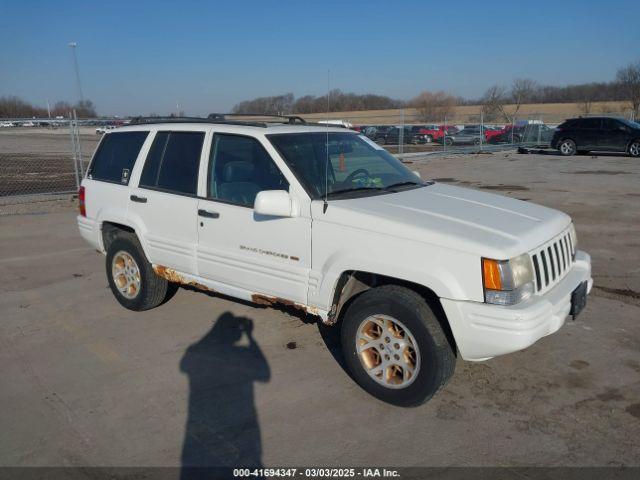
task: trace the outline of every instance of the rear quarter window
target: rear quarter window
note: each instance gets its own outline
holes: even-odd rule
[[[87,175],[89,179],[118,183],[127,185],[129,181],[131,171],[142,146],[148,135],[149,131],[133,131],[127,132],[109,133],[104,137],[95,154]]]
[[[579,121],[575,119],[572,119],[568,120],[559,125],[559,128],[563,128],[565,129],[572,128],[576,128],[576,125],[577,127]]]

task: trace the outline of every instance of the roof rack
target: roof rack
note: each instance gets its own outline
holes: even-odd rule
[[[150,124],[167,123],[202,123],[223,124],[247,126],[265,127],[269,126],[265,122],[245,121],[236,121],[217,118],[187,117],[146,117],[138,116],[130,119],[130,125]]]
[[[306,122],[302,117],[293,115],[262,114],[230,113],[211,113],[206,118],[198,117],[189,117],[185,116],[179,117],[172,116],[168,117],[147,117],[139,116],[130,118],[130,125],[152,124],[167,123],[203,123],[248,126],[261,127],[265,128],[276,123],[282,123],[290,125],[300,125],[345,128],[343,125],[337,125]],[[265,118],[282,119],[287,121],[265,121],[253,120],[256,118]],[[228,117],[233,117],[250,118],[251,120],[236,120]]]
[[[253,113],[212,113],[208,115],[208,119],[217,120],[221,120],[226,121],[228,117],[247,117],[251,118],[260,117],[264,117],[282,119],[286,119],[288,124],[308,124],[302,117],[294,115],[267,114]]]

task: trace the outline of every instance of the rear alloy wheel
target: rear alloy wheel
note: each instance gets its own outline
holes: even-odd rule
[[[388,403],[400,406],[417,406],[431,398],[450,378],[455,368],[455,350],[450,343],[438,319],[427,301],[415,291],[397,285],[387,285],[370,289],[359,295],[349,306],[342,320],[341,333],[342,348],[346,364],[354,380],[370,394]]]
[[[558,149],[562,156],[570,156],[575,155],[577,150],[576,145],[574,141],[570,139],[565,139],[558,145]]]
[[[109,245],[106,260],[106,273],[112,293],[121,305],[130,310],[139,311],[150,309],[159,305],[173,294],[175,290],[167,280],[155,274],[152,266],[147,259],[135,235],[125,233],[116,237]]]
[[[640,140],[635,140],[637,141],[633,141],[629,147],[628,152],[629,150],[629,155],[636,158],[640,156]]]
[[[130,300],[135,298],[140,292],[141,281],[140,272],[138,265],[131,255],[123,250],[119,250],[113,257],[111,270],[114,284],[121,295]]]

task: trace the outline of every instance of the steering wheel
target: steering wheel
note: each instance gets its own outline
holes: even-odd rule
[[[346,184],[351,183],[352,183],[356,176],[361,175],[366,175],[366,177],[370,177],[371,176],[368,170],[367,170],[363,168],[359,168],[348,175],[342,183]]]

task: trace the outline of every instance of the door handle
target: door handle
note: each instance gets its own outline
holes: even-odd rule
[[[145,197],[140,197],[136,195],[131,195],[130,198],[131,201],[139,203],[147,203],[147,198]]]
[[[220,216],[218,212],[213,212],[202,209],[198,209],[198,215],[202,217],[217,219]]]

